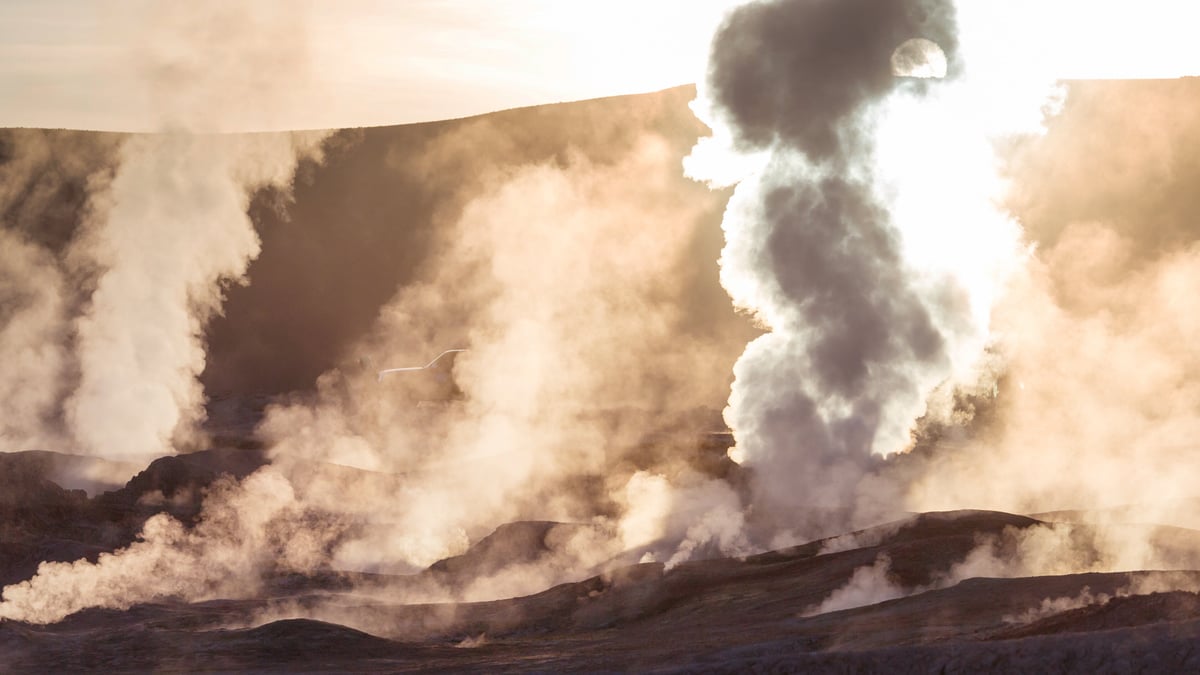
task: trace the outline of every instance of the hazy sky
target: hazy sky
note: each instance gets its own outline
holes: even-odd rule
[[[730,0],[248,0],[232,6],[274,22],[281,15],[298,28],[293,40],[304,43],[310,62],[309,78],[292,83],[294,107],[265,121],[244,117],[246,126],[306,128],[401,123],[441,119],[524,105],[653,90],[695,81],[701,77],[711,29]],[[165,3],[157,0],[0,0],[0,125],[133,130],[157,126],[142,68],[146,42],[154,38]],[[263,31],[260,54],[269,52],[280,31]],[[222,35],[204,44],[216,50]]]
[[[736,0],[205,0],[0,0],[0,125],[135,130],[162,127],[162,98],[191,101],[202,87],[201,103],[227,99],[237,109],[214,125],[224,129],[320,128],[417,122],[462,116],[518,106],[655,90],[702,79],[712,27]],[[1009,71],[1024,61],[1032,73],[1051,69],[1065,77],[1170,77],[1200,74],[1200,51],[1193,36],[1197,10],[1191,0],[960,0],[962,28],[976,62],[996,61]],[[188,13],[215,14],[220,17],[204,31],[183,30],[190,45],[174,45],[181,25],[188,25]],[[270,79],[280,53],[292,58],[300,52],[307,59],[300,78],[292,68],[286,78]],[[269,79],[272,105],[262,106],[253,91]],[[181,59],[185,68],[162,77],[164,56],[169,66]],[[240,77],[222,92],[210,91]],[[232,36],[236,48],[221,47]]]

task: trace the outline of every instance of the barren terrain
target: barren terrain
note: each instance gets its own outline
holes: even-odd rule
[[[1200,634],[1200,595],[1182,590],[1121,596],[1122,589],[1200,586],[1200,571],[1142,571],[1014,578],[971,578],[942,587],[935,582],[973,549],[980,537],[1039,525],[1041,520],[999,512],[967,511],[917,515],[857,536],[870,544],[826,553],[821,541],[739,559],[698,560],[665,571],[661,563],[626,565],[524,597],[482,602],[411,604],[389,600],[430,574],[464,579],[547,556],[549,523],[516,523],[502,527],[460,556],[408,577],[329,572],[264,579],[264,595],[252,599],[144,603],[125,610],[88,609],[47,627],[5,620],[0,626],[0,657],[11,672],[165,670],[341,671],[418,670],[730,670],[945,672],[1054,670],[1075,672],[1184,671],[1200,665],[1194,645]],[[4,584],[28,577],[39,561],[93,557],[130,541],[150,508],[138,505],[138,496],[204,486],[218,470],[243,474],[257,459],[253,450],[162,459],[119,490],[89,498],[46,481],[44,455],[5,455],[6,476],[24,476],[20,484],[6,483],[5,495],[21,495],[20,504],[5,503]],[[889,579],[910,595],[871,605],[809,616],[810,611],[882,555],[891,560]],[[1180,544],[1200,552],[1200,532],[1179,531]],[[1091,599],[1052,607],[1052,599]],[[189,516],[188,504],[173,507],[179,517]],[[1082,542],[1088,526],[1074,525]]]

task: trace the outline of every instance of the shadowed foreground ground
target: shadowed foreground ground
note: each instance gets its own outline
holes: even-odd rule
[[[954,585],[944,580],[951,567],[975,548],[980,537],[1021,531],[1042,521],[998,512],[969,511],[917,516],[858,535],[861,546],[823,554],[823,541],[741,559],[691,561],[667,571],[659,563],[619,566],[603,574],[520,598],[461,604],[404,604],[387,600],[418,579],[434,575],[443,583],[466,580],[543,554],[552,523],[518,523],[502,527],[465,553],[412,577],[336,573],[269,579],[260,598],[197,603],[167,602],[137,605],[126,610],[91,609],[49,626],[0,621],[0,662],[8,672],[196,670],[302,671],[485,670],[678,670],[879,672],[1062,671],[1078,672],[1177,671],[1200,668],[1200,595],[1180,591],[1119,596],[1132,583],[1175,587],[1200,585],[1200,573],[1130,572],[1022,578],[970,578]],[[20,508],[6,501],[9,530],[2,571],[8,584],[31,575],[38,559],[91,557],[128,541],[151,508],[136,494],[202,484],[221,471],[244,473],[262,459],[250,449],[163,459],[119,489],[90,499],[37,477],[51,465],[44,455],[4,455],[8,477],[27,464]],[[888,580],[909,597],[808,617],[815,607],[883,555],[891,561]],[[1168,540],[1190,560],[1200,549],[1200,533],[1174,528],[1148,528],[1148,535]],[[1097,600],[1057,611],[1044,607],[1048,599],[1077,597],[1086,591]],[[1087,525],[1073,525],[1072,535],[1083,546],[1090,539]],[[170,507],[185,520],[190,506],[177,501]]]

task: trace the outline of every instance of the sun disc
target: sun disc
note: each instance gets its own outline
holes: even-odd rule
[[[914,38],[904,42],[894,51],[891,60],[893,75],[900,77],[908,77],[928,79],[935,78],[945,78],[947,71],[947,60],[944,52],[935,42],[922,38]]]

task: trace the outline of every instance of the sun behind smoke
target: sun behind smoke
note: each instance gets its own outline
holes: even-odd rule
[[[893,75],[925,79],[938,78],[944,78],[947,73],[947,62],[945,54],[937,44],[924,38],[914,38],[902,43],[892,55],[891,62]]]

